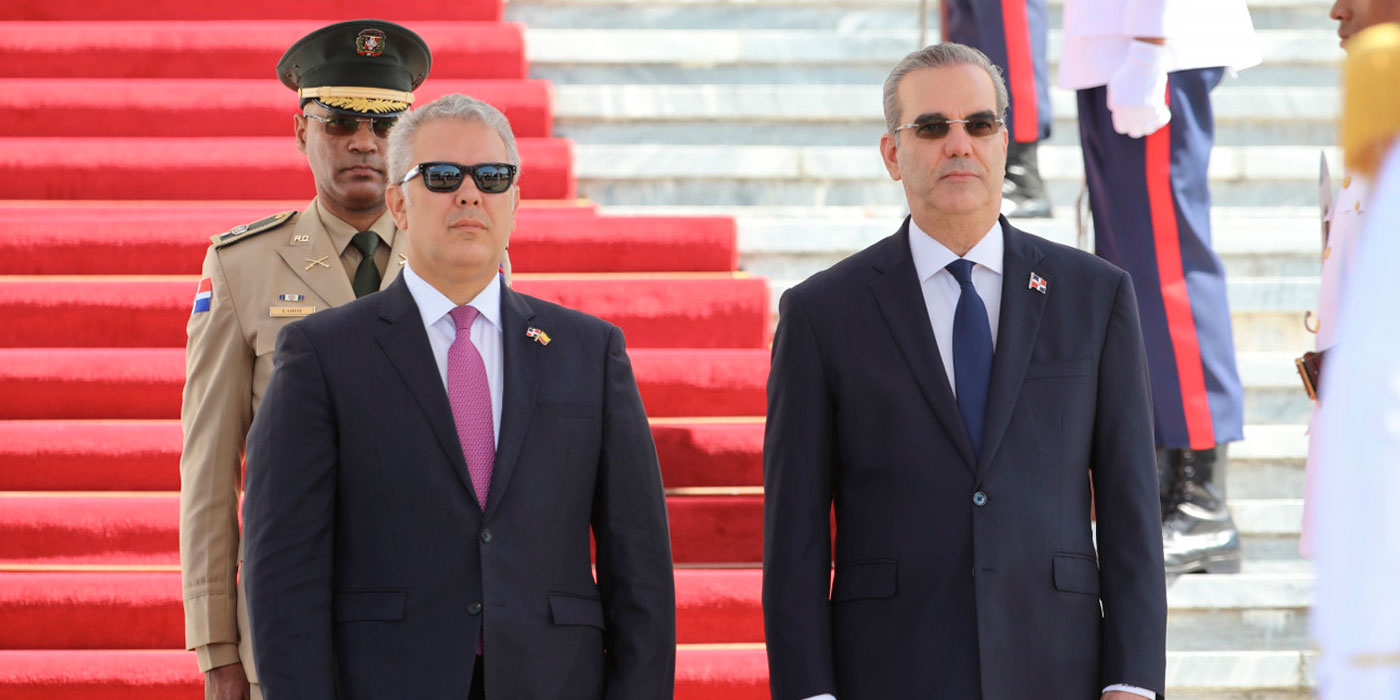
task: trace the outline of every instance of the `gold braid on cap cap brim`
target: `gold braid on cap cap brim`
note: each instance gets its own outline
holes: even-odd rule
[[[405,111],[414,100],[412,93],[378,88],[335,86],[314,87],[298,89],[299,97],[316,99],[328,106],[367,113],[381,113]]]
[[[1371,27],[1353,36],[1347,43],[1348,56],[1344,65],[1344,109],[1341,130],[1341,141],[1344,148],[1347,169],[1366,175],[1374,175],[1389,145],[1400,132],[1400,92],[1395,86],[1400,85],[1400,24],[1391,23]]]

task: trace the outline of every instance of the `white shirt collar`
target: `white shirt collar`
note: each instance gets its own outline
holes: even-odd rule
[[[959,257],[943,244],[930,236],[920,229],[911,217],[909,221],[909,235],[911,252],[920,283],[926,281]],[[998,275],[1002,274],[1004,253],[1004,232],[998,219],[984,237],[963,257],[978,265],[984,266]]]
[[[405,264],[402,271],[405,281],[422,317],[425,328],[431,327],[450,314],[456,305],[438,290],[419,276],[412,268],[411,264]],[[496,275],[493,280],[467,304],[477,309],[480,317],[489,322],[498,333],[502,331],[501,318],[501,275]]]

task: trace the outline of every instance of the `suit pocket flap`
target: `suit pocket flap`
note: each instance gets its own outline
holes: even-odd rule
[[[890,598],[895,595],[897,588],[897,564],[893,561],[871,561],[836,566],[835,576],[831,601],[836,602],[858,599],[869,599]]]
[[[553,622],[557,625],[586,625],[604,629],[604,616],[601,600],[561,595],[548,595]]]
[[[1091,376],[1094,371],[1093,359],[1087,358],[1068,360],[1056,360],[1033,362],[1028,365],[1024,379],[1084,376]]]
[[[354,591],[352,592],[337,592],[334,596],[333,620],[337,622],[370,620],[395,621],[403,619],[406,602],[406,593],[399,591]]]
[[[1057,590],[1075,593],[1098,596],[1100,592],[1099,568],[1095,559],[1081,555],[1053,555],[1053,563],[1054,583]]]

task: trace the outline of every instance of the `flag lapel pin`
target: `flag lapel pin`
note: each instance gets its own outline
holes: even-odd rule
[[[1030,275],[1028,288],[1039,292],[1043,294],[1047,294],[1048,282],[1033,271]]]
[[[545,332],[538,328],[532,326],[527,328],[526,334],[527,336],[543,346],[547,346],[551,339]]]

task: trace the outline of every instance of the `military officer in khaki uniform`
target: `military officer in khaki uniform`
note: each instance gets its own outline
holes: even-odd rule
[[[180,545],[187,646],[197,652],[199,666],[206,676],[206,697],[224,700],[259,699],[241,585],[236,584],[241,545],[238,519],[244,439],[273,369],[273,351],[278,330],[290,321],[384,288],[396,277],[404,261],[404,239],[385,207],[387,132],[429,72],[430,52],[421,38],[402,26],[376,19],[338,23],[313,32],[291,46],[276,66],[279,79],[299,94],[301,111],[294,119],[294,135],[314,174],[317,196],[304,210],[283,212],[212,237],[188,327],[187,374],[181,417],[184,439],[181,461]]]

